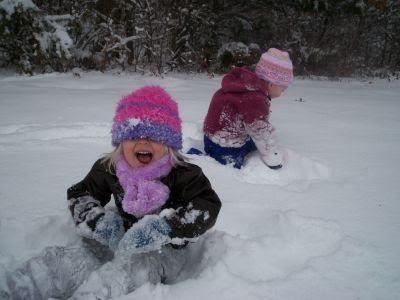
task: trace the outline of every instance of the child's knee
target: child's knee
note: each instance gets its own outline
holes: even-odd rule
[[[41,254],[32,258],[27,261],[18,269],[7,275],[7,284],[11,299],[31,299],[66,298],[70,296],[75,290],[89,275],[94,270],[100,266],[100,262],[89,250],[79,246],[73,246],[69,247],[46,247]]]

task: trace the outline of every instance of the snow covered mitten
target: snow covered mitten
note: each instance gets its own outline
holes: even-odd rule
[[[131,253],[138,253],[150,251],[155,250],[159,250],[162,246],[170,241],[171,228],[165,219],[155,215],[148,215],[132,226],[125,234],[121,240],[118,247],[118,251],[122,252],[127,251]]]
[[[264,155],[262,155],[262,159],[263,161],[269,168],[274,169],[280,169],[283,165],[283,154],[281,150],[274,146],[273,147],[269,147]]]
[[[95,229],[93,233],[93,238],[102,244],[110,247],[111,250],[116,251],[119,242],[124,234],[124,229],[122,217],[112,211],[106,211],[104,215],[99,218],[96,223]]]

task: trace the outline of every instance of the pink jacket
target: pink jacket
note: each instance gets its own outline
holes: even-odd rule
[[[251,137],[262,154],[266,148],[266,140],[272,131],[272,127],[269,122],[270,104],[270,100],[264,87],[262,82],[255,73],[245,67],[242,67],[233,69],[223,77],[221,87],[214,95],[211,101],[204,123],[204,134],[214,142],[223,147],[242,147]]]

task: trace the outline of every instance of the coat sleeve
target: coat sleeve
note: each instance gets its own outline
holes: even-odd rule
[[[178,178],[176,178],[176,184],[173,186],[172,197],[175,197],[174,202],[182,204],[175,208],[175,213],[170,216],[167,220],[172,229],[172,238],[194,238],[203,234],[215,224],[221,207],[221,202],[215,191],[213,190],[209,181],[202,171],[200,167],[190,164],[186,164],[190,166],[187,170],[179,174]]]
[[[108,183],[107,178],[108,175],[105,167],[99,159],[93,166],[90,171],[84,179],[70,187],[67,191],[67,195],[68,205],[77,229],[82,236],[91,237],[96,225],[97,220],[105,214],[104,206],[111,200],[111,190]]]
[[[264,120],[260,120],[251,124],[245,124],[245,128],[246,132],[251,138],[254,142],[257,148],[257,149],[261,154],[263,156],[267,155],[267,153],[269,146],[271,142],[271,135],[273,131],[273,127],[268,121]]]
[[[254,96],[251,100],[251,104],[241,108],[241,113],[243,117],[244,125],[246,133],[251,137],[255,144],[258,150],[262,155],[266,154],[268,147],[268,141],[273,129],[272,125],[269,122],[269,111],[270,103],[263,94],[259,93],[254,93]]]

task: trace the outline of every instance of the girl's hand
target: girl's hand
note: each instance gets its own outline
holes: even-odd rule
[[[93,233],[93,238],[102,244],[109,246],[111,250],[115,251],[117,249],[119,241],[120,241],[124,233],[124,229],[123,222],[121,216],[111,211],[106,211],[104,215],[99,218],[96,223],[95,229]]]
[[[156,215],[148,215],[143,218],[137,223],[132,226],[125,234],[119,243],[118,248],[118,252],[124,252],[128,251],[131,253],[137,253],[146,252],[154,250],[159,250],[163,245],[167,243],[171,240],[170,236],[171,228],[164,218],[162,218]]]

